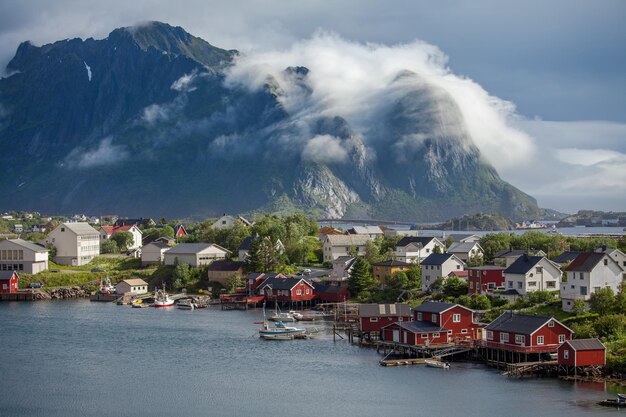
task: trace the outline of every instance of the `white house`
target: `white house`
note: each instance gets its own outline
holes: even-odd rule
[[[152,265],[157,265],[162,264],[164,260],[164,253],[172,247],[163,242],[157,242],[155,241],[143,246],[141,256],[142,264],[143,266]]]
[[[615,292],[619,291],[620,285],[626,277],[626,269],[622,268],[608,253],[600,252],[594,252],[592,253],[581,253],[574,259],[566,269],[566,282],[562,282],[560,288],[560,294],[562,301],[562,309],[565,311],[571,311],[575,300],[581,299],[587,302],[590,298],[592,293],[602,288],[610,288]]]
[[[508,249],[497,252],[494,256],[494,264],[503,266],[508,267],[514,263],[520,256],[524,255],[545,257],[546,253],[541,250],[533,251],[535,250],[528,251],[524,250],[512,249]]]
[[[171,248],[164,253],[164,265],[175,265],[178,263],[184,263],[194,267],[211,264],[214,260],[225,259],[230,255],[230,251],[218,245],[209,243],[181,243],[176,246]]]
[[[444,241],[450,238],[450,240],[451,238],[453,243],[456,242],[464,243],[473,242],[478,242],[480,239],[480,237],[476,235],[470,234],[450,234],[446,236],[445,234],[444,234],[441,240]]]
[[[250,227],[252,226],[252,223],[248,221],[248,220],[241,216],[236,216],[228,215],[224,214],[223,216],[218,219],[213,223],[211,227],[215,229],[224,229],[229,228],[234,226],[237,221],[242,222],[245,226]]]
[[[142,231],[135,225],[124,225],[120,226],[102,226],[100,232],[100,240],[107,240],[111,238],[114,234],[121,232],[127,232],[131,233],[133,237],[133,241],[127,249],[132,250],[138,249],[142,247]]]
[[[245,262],[249,255],[249,252],[252,247],[253,237],[249,236],[244,239],[238,248],[238,261]],[[282,255],[284,254],[285,248],[281,240],[277,238],[275,246],[275,251]]]
[[[608,255],[617,262],[620,267],[626,271],[626,256],[623,252],[618,249],[606,248],[607,247],[602,247],[598,249],[597,248],[596,252],[602,252],[607,254]]]
[[[116,294],[142,294],[148,292],[148,284],[144,280],[140,279],[127,279],[120,282],[116,285]]]
[[[13,271],[30,274],[36,274],[48,269],[48,250],[44,247],[37,244],[20,239],[10,239],[6,240],[0,240],[0,278],[10,277]]]
[[[560,266],[554,262],[542,256],[529,256],[525,254],[516,259],[511,265],[504,270],[505,290],[515,290],[518,295],[525,295],[528,293],[536,291],[555,291],[560,289],[559,283],[561,279],[562,273]]]
[[[63,265],[81,266],[89,263],[92,259],[100,254],[100,233],[87,223],[81,222],[77,223],[63,223],[55,228],[41,243],[47,244],[51,244],[56,247],[57,253],[53,260],[57,263]]]
[[[340,282],[348,280],[351,274],[353,267],[356,258],[351,256],[341,256],[332,261],[332,270],[329,277],[325,280],[330,281],[336,281]]]
[[[445,280],[452,272],[464,270],[466,265],[463,261],[453,254],[449,253],[432,253],[421,262],[420,266],[422,273],[422,291],[428,291],[433,283],[440,277]]]
[[[441,253],[445,252],[445,245],[438,239],[434,237],[417,237],[405,236],[396,244],[396,260],[408,263],[418,263],[423,259],[436,252],[436,247],[439,247]]]
[[[473,242],[456,242],[451,244],[447,251],[448,253],[452,253],[465,262],[478,262],[482,260],[484,255],[484,251],[478,242]]]
[[[323,255],[324,261],[332,261],[342,256],[354,256],[351,252],[353,247],[357,254],[361,256],[365,254],[365,247],[367,242],[372,239],[367,235],[349,234],[351,235],[327,235],[323,245]]]

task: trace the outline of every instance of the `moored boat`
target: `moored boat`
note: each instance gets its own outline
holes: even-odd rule
[[[426,359],[424,362],[427,366],[432,367],[444,369],[448,369],[450,368],[450,364],[448,362],[444,362],[437,360],[430,359]]]
[[[155,295],[154,307],[170,307],[174,305],[174,300],[170,298],[168,294],[165,291],[165,289],[161,290],[156,290]]]
[[[286,326],[281,322],[277,322],[274,326],[270,326],[266,320],[259,331],[259,334],[261,338],[269,340],[292,340],[299,337],[304,337],[305,333],[305,329],[302,329],[290,326]]]
[[[189,310],[193,310],[197,308],[195,302],[191,299],[182,299],[184,300],[179,300],[176,304],[177,309]]]
[[[268,320],[272,321],[281,322],[293,322],[297,321],[295,317],[291,314],[286,312],[282,312],[276,311],[272,316],[268,317]]]

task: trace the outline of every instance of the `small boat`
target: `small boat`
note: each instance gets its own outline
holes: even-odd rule
[[[598,406],[599,405],[607,407],[624,408],[626,407],[626,394],[617,394],[618,399],[608,399],[598,402]]]
[[[281,312],[277,310],[272,316],[268,317],[268,320],[272,321],[281,322],[294,322],[298,320],[290,313],[285,312]]]
[[[303,319],[304,317],[304,315],[302,313],[295,311],[292,310],[288,312],[294,319],[298,320],[298,321]]]
[[[161,290],[156,290],[155,295],[154,307],[170,307],[174,305],[174,300],[170,298],[168,294],[165,291],[165,289]]]
[[[182,299],[184,300],[179,300],[176,304],[177,309],[189,310],[193,310],[197,308],[195,302],[191,299]]]
[[[269,324],[266,320],[259,331],[260,337],[267,340],[292,340],[299,337],[303,337],[305,334],[305,329],[288,326],[281,322],[276,322],[274,326],[269,326]]]
[[[130,304],[134,307],[136,306],[141,307],[143,303],[143,299],[133,299]]]
[[[444,362],[437,360],[427,359],[424,361],[427,366],[432,367],[438,368],[445,369],[445,370],[450,369],[450,365],[448,362]]]

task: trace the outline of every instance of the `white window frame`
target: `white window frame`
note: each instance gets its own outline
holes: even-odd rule
[[[456,313],[454,314],[453,315],[453,323],[460,323],[461,321],[461,315],[462,314]]]
[[[520,345],[525,346],[525,335],[515,335],[515,343]]]
[[[554,327],[555,325],[554,321],[552,320],[548,323],[548,327]]]
[[[422,312],[417,312],[417,319],[418,321],[422,321]]]
[[[544,345],[544,336],[537,336],[537,345]]]
[[[440,333],[438,332],[434,332],[433,335],[434,340],[435,338],[439,338],[440,337]]]
[[[428,334],[426,333],[421,333],[420,336],[423,339],[428,339]]]
[[[461,334],[467,334],[468,332],[468,330],[466,329],[461,329]]]
[[[437,323],[438,321],[438,315],[436,313],[432,313],[431,316],[432,321],[433,323]]]
[[[566,335],[564,334],[559,334],[559,343],[564,343],[566,339]]]
[[[301,289],[297,289],[296,291],[296,295],[302,295],[302,291]]]
[[[566,348],[563,352],[563,358],[567,360],[569,359],[569,350],[567,349]]]
[[[378,322],[378,317],[371,317],[370,316],[369,321],[373,323],[374,322]]]
[[[487,340],[493,340],[493,331],[489,331],[488,329],[487,334]]]
[[[507,332],[500,332],[500,343],[508,343],[509,341],[509,333]]]

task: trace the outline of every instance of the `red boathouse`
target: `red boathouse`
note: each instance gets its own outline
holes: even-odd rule
[[[19,277],[17,272],[13,271],[12,276],[4,278],[0,278],[0,293],[17,293],[18,291]]]
[[[577,339],[565,341],[558,349],[558,364],[568,369],[574,367],[603,367],[606,363],[606,348],[598,338],[590,339]]]

